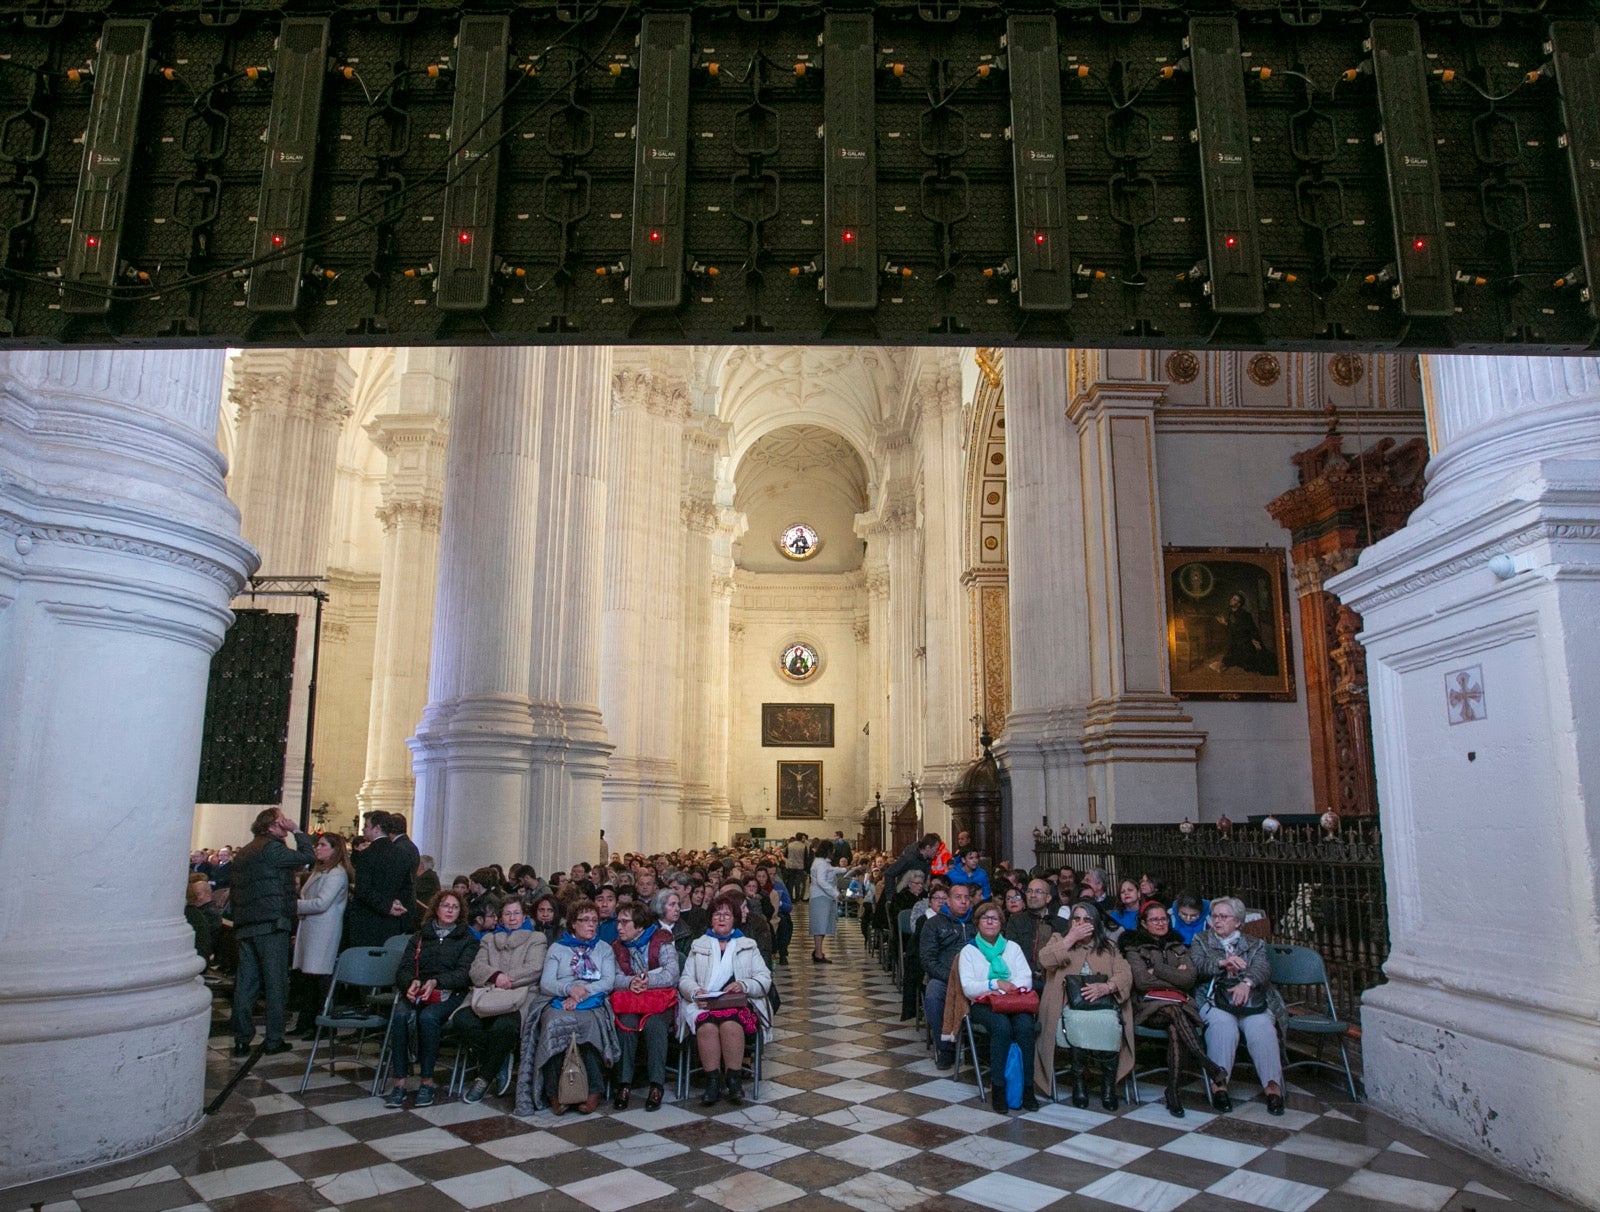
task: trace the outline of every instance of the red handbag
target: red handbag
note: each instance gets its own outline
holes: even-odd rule
[[[678,999],[676,991],[671,988],[646,989],[643,993],[635,993],[626,988],[613,991],[611,995],[611,1007],[619,1029],[637,1031],[642,1030],[644,1018],[651,1015],[669,1012],[676,1007]],[[640,1016],[639,1026],[632,1028],[625,1027],[620,1020],[623,1015]]]
[[[1037,1015],[1040,1004],[1039,995],[1031,989],[1008,993],[996,993],[979,999],[993,1012],[1001,1014],[1013,1014],[1024,1013]]]

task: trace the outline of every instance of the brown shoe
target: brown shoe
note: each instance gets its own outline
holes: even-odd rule
[[[601,1101],[601,1094],[597,1093],[593,1093],[577,1108],[583,1115],[593,1114],[598,1108]]]

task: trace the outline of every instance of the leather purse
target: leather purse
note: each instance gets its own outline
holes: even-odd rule
[[[735,993],[724,993],[709,997],[699,999],[698,1003],[702,1011],[713,1011],[748,1008],[750,1004],[748,995],[742,991]]]
[[[1252,983],[1249,997],[1243,1005],[1235,1005],[1231,997],[1231,992],[1245,977],[1222,974],[1212,980],[1208,994],[1208,1001],[1216,1009],[1225,1011],[1237,1017],[1247,1017],[1264,1012],[1267,1007],[1265,989]]]
[[[1024,1013],[1037,1015],[1041,1003],[1038,994],[1031,989],[1005,993],[996,993],[980,999],[992,1012],[1002,1014],[1015,1014]]]
[[[1118,1001],[1115,995],[1108,995],[1095,1000],[1086,999],[1083,995],[1083,989],[1086,985],[1104,983],[1110,978],[1097,974],[1086,977],[1078,974],[1068,974],[1065,978],[1065,987],[1067,998],[1067,1008],[1076,1011],[1118,1011]]]
[[[647,989],[641,993],[635,993],[625,987],[611,993],[611,1006],[614,1016],[630,1015],[644,1017],[654,1014],[665,1013],[675,1008],[678,1000],[676,991],[671,988]]]
[[[1157,987],[1146,990],[1142,995],[1144,1000],[1170,1004],[1181,1004],[1189,1001],[1189,995],[1177,989],[1168,987]]]
[[[527,986],[508,989],[489,986],[472,988],[466,1005],[479,1018],[489,1018],[521,1011],[531,996],[532,988]]]

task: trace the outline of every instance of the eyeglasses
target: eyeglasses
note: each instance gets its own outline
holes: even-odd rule
[[[1163,913],[1152,913],[1146,915],[1146,920],[1152,922],[1168,922],[1169,918],[1167,914]]]

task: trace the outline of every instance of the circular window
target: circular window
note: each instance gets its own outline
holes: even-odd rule
[[[820,546],[820,540],[816,531],[806,524],[795,524],[783,531],[778,541],[779,548],[786,557],[795,560],[805,560],[815,555]]]
[[[780,668],[784,675],[794,681],[806,681],[815,674],[819,666],[818,652],[808,643],[798,642],[787,646],[782,652],[780,658]]]

